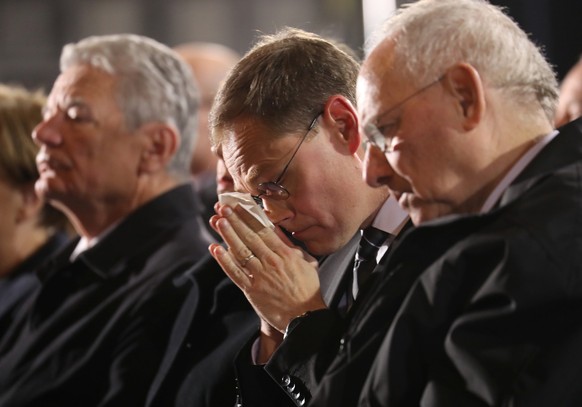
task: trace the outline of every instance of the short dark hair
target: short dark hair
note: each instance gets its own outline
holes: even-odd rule
[[[304,128],[320,112],[328,98],[334,95],[343,95],[355,105],[355,90],[359,64],[344,45],[298,29],[287,28],[273,35],[262,36],[259,41],[233,68],[216,96],[210,115],[210,126],[212,134],[212,145],[217,146],[221,141],[220,130],[229,129],[238,119],[256,119],[277,135],[283,135]]]

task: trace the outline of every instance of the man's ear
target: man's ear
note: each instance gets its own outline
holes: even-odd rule
[[[173,127],[167,124],[159,122],[153,122],[142,125],[138,130],[145,143],[140,159],[139,171],[150,173],[157,172],[166,168],[169,162],[177,152],[181,140],[177,130]]]
[[[448,69],[443,79],[443,83],[445,87],[455,99],[458,111],[461,118],[463,130],[469,131],[476,127],[480,122],[484,114],[486,106],[484,88],[481,78],[477,70],[469,64],[465,63],[459,63]]]
[[[356,111],[351,102],[343,96],[339,95],[334,95],[329,98],[325,104],[323,113],[324,119],[336,129],[342,140],[348,147],[351,154],[353,154],[360,148],[361,138],[359,131],[359,123]]]

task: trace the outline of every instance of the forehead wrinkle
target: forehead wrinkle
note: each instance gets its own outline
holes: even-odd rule
[[[262,181],[261,178],[265,178],[265,175],[269,167],[276,164],[278,161],[273,158],[266,158],[259,162],[253,163],[249,166],[242,164],[238,167],[240,170],[240,177],[242,181],[245,185],[248,191],[254,191],[257,185]],[[240,155],[237,159],[244,162],[244,155]]]
[[[102,70],[86,65],[81,64],[72,66],[60,74],[56,81],[55,85],[52,90],[57,90],[70,96],[74,97],[78,95],[94,94],[95,92],[108,94],[108,90],[103,90],[104,86],[116,85],[117,81],[116,77]]]
[[[260,143],[262,140],[255,141],[255,137],[242,137],[232,132],[228,137],[224,140],[220,148],[222,157],[228,170],[233,175],[233,179],[237,192],[243,190],[248,192],[253,190],[258,183],[257,181],[265,169],[275,159],[266,157],[270,149],[265,145]],[[249,159],[257,158],[258,162],[249,162]]]
[[[104,71],[85,64],[73,65],[62,72],[58,77],[48,97],[47,104],[50,109],[57,107],[63,109],[75,104],[80,104],[89,109],[96,115],[94,118],[96,123],[100,122],[99,117],[100,113],[105,110],[107,115],[112,114],[108,107],[113,107],[116,116],[124,122],[123,112],[120,107],[115,96],[113,94],[117,85],[117,78],[114,76]]]
[[[260,170],[260,166],[254,165],[252,165],[246,172],[245,178],[246,182],[251,184],[255,182],[258,178],[259,177],[261,172]]]

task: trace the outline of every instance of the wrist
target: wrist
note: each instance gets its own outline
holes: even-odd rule
[[[277,349],[283,340],[283,336],[278,330],[276,335],[266,335],[262,333],[261,334],[258,339],[258,346],[255,353],[253,357],[255,364],[266,364],[272,355]]]

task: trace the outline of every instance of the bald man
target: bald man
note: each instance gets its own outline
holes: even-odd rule
[[[210,149],[208,125],[208,114],[215,95],[223,79],[234,64],[239,60],[240,56],[233,50],[220,44],[199,42],[177,45],[174,49],[190,66],[198,83],[201,94],[201,104],[199,109],[198,136],[191,163],[190,169],[196,183],[202,186],[207,185],[210,180],[214,181],[214,175],[216,171],[217,159]]]
[[[203,209],[202,216],[206,222],[214,215],[214,205],[217,201],[217,183],[216,179],[217,157],[212,153],[209,141],[208,116],[215,95],[222,81],[232,66],[241,58],[234,50],[220,44],[205,42],[192,42],[179,45],[173,48],[187,63],[191,68],[200,91],[201,96],[198,117],[197,135],[190,165],[193,185]],[[206,228],[217,239],[221,241],[221,237],[210,227]]]

